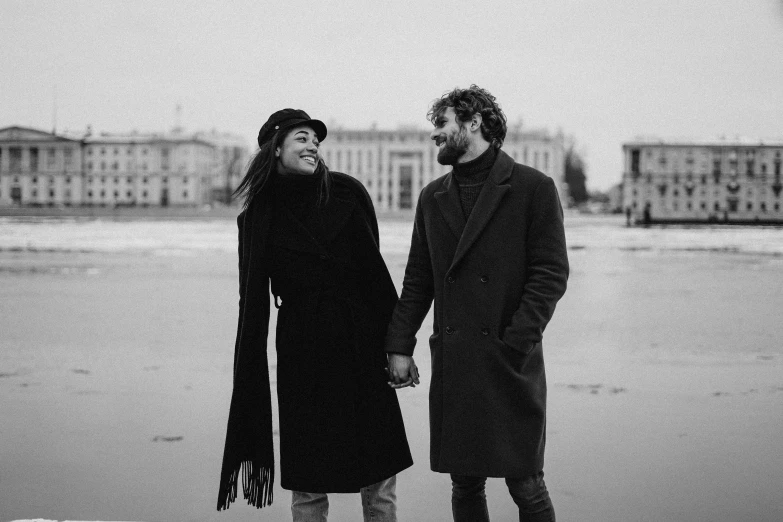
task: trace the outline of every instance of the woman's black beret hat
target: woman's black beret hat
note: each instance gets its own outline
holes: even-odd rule
[[[308,125],[314,130],[319,141],[323,141],[327,135],[327,129],[325,125],[322,121],[310,118],[306,111],[295,109],[287,108],[274,112],[260,129],[257,140],[260,148],[274,136],[276,132],[300,125]]]

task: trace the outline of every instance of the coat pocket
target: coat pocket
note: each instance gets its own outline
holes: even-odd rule
[[[523,343],[508,343],[502,339],[498,340],[511,350],[524,356],[527,356],[540,342],[521,341]]]
[[[526,357],[521,351],[514,348],[497,337],[493,336],[489,340],[493,349],[493,358],[497,364],[514,374],[518,373],[524,365]]]
[[[501,341],[508,347],[512,350],[524,356],[528,356],[539,343],[534,342],[524,341],[521,346],[514,345]]]
[[[434,349],[437,344],[438,343],[440,338],[440,334],[439,329],[437,329],[432,333],[434,334],[430,335],[429,340],[430,350]]]

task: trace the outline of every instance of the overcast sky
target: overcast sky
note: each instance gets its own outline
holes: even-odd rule
[[[0,126],[19,125],[52,130],[54,96],[57,100],[57,130],[81,131],[90,123],[95,131],[164,131],[176,124],[176,105],[182,105],[182,123],[188,131],[213,128],[246,136],[249,145],[270,112],[285,107],[301,108],[330,124],[351,128],[394,128],[401,124],[430,128],[424,116],[432,100],[451,88],[475,83],[494,93],[512,123],[522,119],[525,126],[573,135],[587,159],[589,188],[606,189],[621,179],[621,143],[638,135],[709,138],[720,135],[783,138],[783,0],[649,0],[383,1],[360,0],[175,2],[171,1],[2,1],[0,9]]]

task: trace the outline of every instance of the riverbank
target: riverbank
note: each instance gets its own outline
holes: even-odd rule
[[[226,205],[215,204],[202,206],[162,207],[138,207],[122,206],[114,207],[88,206],[82,207],[4,207],[0,206],[0,217],[21,218],[62,218],[107,219],[121,221],[144,220],[212,220],[235,219],[242,209],[240,205]],[[413,221],[413,210],[395,211],[389,211],[377,210],[378,219],[406,221]]]
[[[70,207],[61,206],[55,207],[0,207],[0,217],[12,217],[23,218],[27,217],[44,218],[105,218],[122,220],[169,219],[234,219],[241,210],[238,206],[214,205],[204,205],[196,207],[189,206],[177,207],[173,206],[163,207],[98,206]]]

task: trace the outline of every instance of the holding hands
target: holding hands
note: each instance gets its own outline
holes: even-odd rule
[[[420,383],[418,369],[412,357],[407,355],[394,353],[388,353],[388,371],[389,379],[388,383],[392,388],[397,389],[407,387],[414,387]]]

